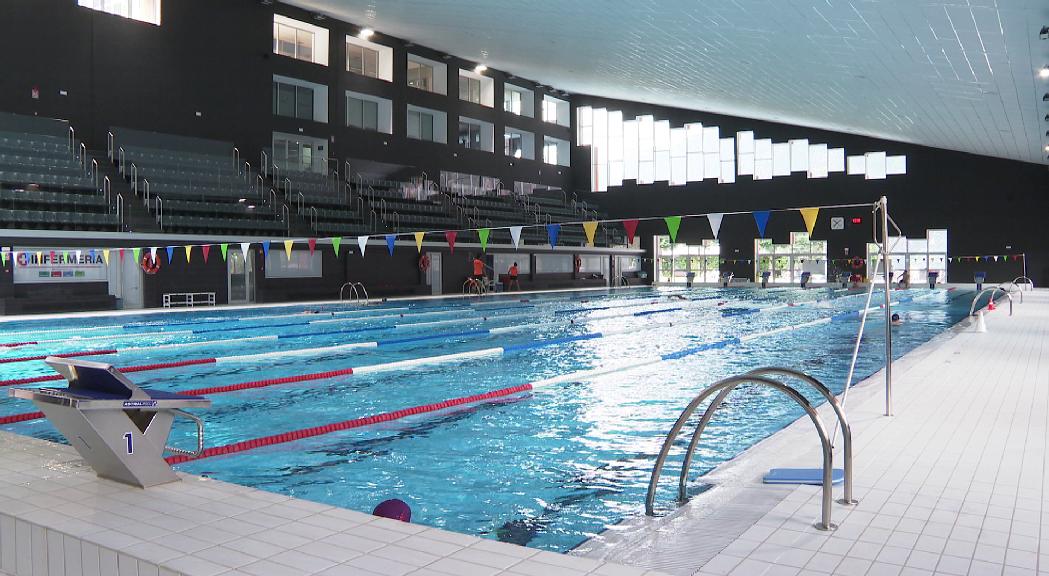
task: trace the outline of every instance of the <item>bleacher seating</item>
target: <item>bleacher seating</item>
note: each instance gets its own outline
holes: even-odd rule
[[[91,159],[81,148],[65,122],[49,119],[0,113],[0,227],[13,228],[64,230],[120,230],[122,225],[109,200],[104,197],[87,170],[91,165]]]
[[[263,235],[284,235],[288,233],[288,223],[283,220],[283,213],[271,203],[268,187],[260,187],[254,172],[235,158],[231,143],[113,128],[116,150],[114,161],[157,219],[162,230],[179,233],[221,233]]]

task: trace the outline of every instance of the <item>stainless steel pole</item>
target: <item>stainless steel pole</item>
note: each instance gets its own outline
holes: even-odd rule
[[[885,416],[892,416],[892,335],[890,277],[890,269],[887,198],[883,196],[880,200],[882,235],[882,252],[885,288],[885,412]]]

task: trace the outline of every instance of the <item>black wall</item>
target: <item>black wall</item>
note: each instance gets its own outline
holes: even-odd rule
[[[734,184],[719,184],[714,180],[673,187],[664,182],[639,186],[630,181],[605,193],[582,194],[615,216],[628,217],[740,211],[873,202],[884,195],[888,198],[891,216],[908,237],[924,238],[926,229],[948,228],[950,256],[959,256],[1027,253],[1027,273],[1037,285],[1049,284],[1049,237],[1044,227],[1049,214],[1049,171],[1045,165],[1018,162],[821,130],[587,96],[575,96],[572,105],[623,110],[625,119],[646,113],[670,121],[672,128],[692,121],[720,127],[723,138],[744,130],[755,130],[755,138],[772,138],[775,143],[805,137],[812,143],[826,143],[831,147],[844,147],[848,156],[878,151],[907,155],[907,174],[869,181],[862,177],[833,174],[827,179],[808,179],[803,172],[758,182],[741,175]],[[872,236],[870,210],[863,208],[821,211],[812,238],[829,240],[829,259],[856,255],[865,256],[865,246]],[[720,235],[723,258],[752,260],[757,229],[751,215],[725,216]],[[971,282],[974,270],[987,271],[991,281],[1008,281],[1022,273],[1022,262],[949,263],[948,276],[952,282]],[[806,230],[800,213],[772,213],[765,235],[780,243],[789,243],[789,232]],[[589,148],[573,148],[574,189],[589,190]],[[695,243],[712,235],[705,218],[683,220],[678,241]],[[653,234],[667,234],[663,222],[642,222],[637,231],[646,250],[650,250]],[[724,265],[738,276],[754,277],[753,264]],[[829,218],[833,215],[847,216],[845,231],[829,231]],[[853,215],[863,219],[858,227],[849,223]]]
[[[394,80],[387,82],[346,72],[345,36],[358,33],[356,26],[331,19],[315,21],[310,13],[280,3],[266,7],[256,0],[170,0],[163,2],[161,27],[78,7],[75,0],[2,0],[0,8],[0,110],[67,119],[92,149],[104,149],[107,129],[117,126],[230,141],[239,147],[243,157],[257,167],[260,151],[270,146],[273,131],[328,139],[328,156],[337,159],[358,158],[410,166],[402,176],[425,172],[435,181],[441,169],[500,178],[509,189],[515,180],[565,187],[571,183],[569,169],[541,163],[543,134],[570,140],[571,129],[502,112],[504,73],[491,69],[485,74],[495,79],[494,108],[458,100],[458,68],[473,69],[474,63],[412,45],[410,52],[448,65],[448,95],[433,94],[406,86],[407,48],[402,40],[377,33],[371,40],[394,48]],[[323,84],[329,88],[329,122],[325,124],[273,116],[272,111],[272,79],[273,73]],[[273,12],[330,29],[328,67],[272,54]],[[393,101],[393,136],[345,127],[345,90],[372,94]],[[448,145],[407,139],[405,107],[409,103],[448,113]],[[494,123],[495,152],[468,150],[455,144],[459,115]],[[535,134],[537,160],[504,158],[502,131],[506,123]],[[538,115],[543,92],[524,80],[515,81],[534,90]],[[30,98],[33,87],[40,88],[40,100]]]

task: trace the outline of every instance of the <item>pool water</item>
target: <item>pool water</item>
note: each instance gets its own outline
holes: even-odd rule
[[[563,294],[492,297],[481,302],[456,299],[385,303],[373,306],[317,305],[79,318],[4,323],[0,342],[37,341],[41,344],[0,349],[0,360],[47,354],[116,349],[117,353],[83,357],[124,367],[216,357],[217,363],[130,373],[132,381],[151,388],[176,391],[362,367],[495,348],[488,356],[420,364],[213,395],[211,409],[195,411],[206,421],[206,445],[214,446],[461,397],[677,351],[705,343],[754,334],[763,335],[717,349],[592,378],[578,378],[490,401],[179,465],[180,470],[292,496],[368,512],[381,500],[398,497],[411,505],[413,522],[549,550],[566,551],[642,509],[654,457],[683,406],[711,382],[761,366],[783,366],[805,371],[841,392],[860,320],[857,315],[807,328],[764,335],[773,330],[863,308],[866,294],[833,289],[698,289],[640,289]],[[802,411],[788,399],[766,389],[744,386],[732,395],[711,423],[693,463],[694,479],[802,416]],[[906,323],[894,329],[894,354],[902,355],[959,321],[967,314],[972,292],[911,290],[894,295]],[[864,336],[854,382],[878,370],[884,361],[883,316],[874,312]],[[42,361],[0,362],[0,379],[6,381],[54,374]],[[3,425],[6,430],[56,441],[63,439],[45,420]],[[664,511],[672,507],[680,448],[673,454],[657,498]],[[34,410],[27,401],[0,399],[0,417]],[[194,430],[179,423],[172,444],[192,447]],[[381,342],[379,346],[350,348],[347,344]],[[564,341],[588,334],[605,336]]]

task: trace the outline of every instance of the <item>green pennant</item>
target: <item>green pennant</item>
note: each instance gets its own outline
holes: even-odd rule
[[[341,237],[337,236],[330,238],[337,258],[339,256],[341,241]]]
[[[227,257],[228,247],[228,243],[220,243],[220,248],[223,260],[226,261]]]
[[[488,228],[477,229],[478,236],[483,251],[486,251],[490,233],[491,230]]]
[[[136,262],[140,262],[141,260],[140,253],[141,255],[141,248],[135,246],[132,250],[134,258]]]
[[[2,260],[2,265],[6,266],[7,265],[8,255],[8,251],[6,250],[2,250],[4,251],[0,251],[0,260]]]
[[[676,243],[676,238],[681,222],[681,216],[669,216],[664,218],[670,237],[672,243]]]

